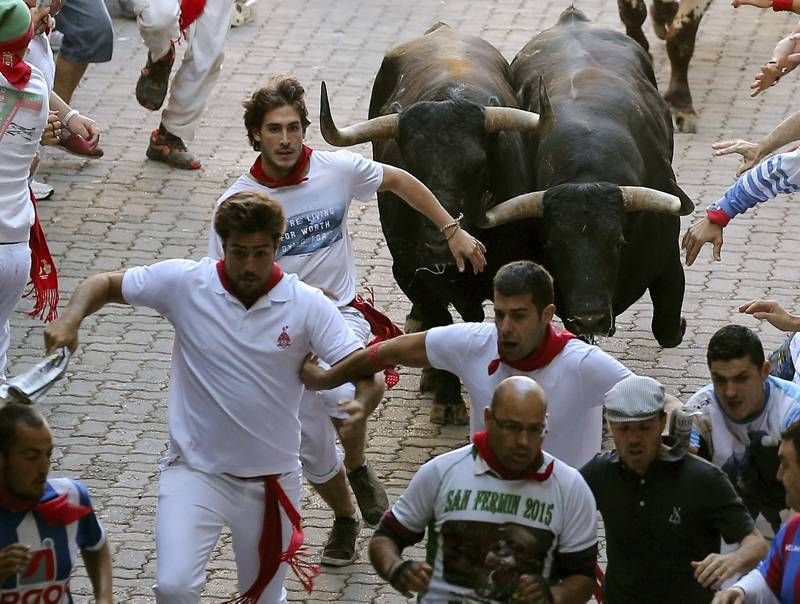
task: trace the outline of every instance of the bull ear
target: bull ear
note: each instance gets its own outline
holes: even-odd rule
[[[538,111],[540,118],[540,123],[539,136],[541,137],[549,133],[553,128],[555,124],[555,116],[549,98],[543,76],[540,75],[538,85]]]
[[[402,112],[403,108],[401,104],[397,101],[395,101],[391,103],[389,108],[392,113],[398,114]]]

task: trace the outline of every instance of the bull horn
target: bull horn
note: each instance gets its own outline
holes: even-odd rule
[[[541,217],[543,213],[543,203],[545,191],[536,191],[517,196],[497,205],[485,213],[484,218],[478,222],[478,226],[482,228],[491,228],[505,224],[514,221],[529,218]]]
[[[506,107],[487,107],[484,109],[485,123],[485,131],[493,133],[504,131],[535,132],[539,125],[539,114],[519,109]]]
[[[630,186],[619,186],[622,193],[625,210],[628,212],[637,211],[647,211],[665,213],[680,215],[681,208],[681,204],[680,200],[677,196],[646,187]]]
[[[342,129],[337,128],[332,117],[325,82],[322,82],[321,91],[320,130],[325,141],[336,147],[345,147],[375,140],[396,138],[399,130],[399,118],[397,114],[381,116],[357,123]]]

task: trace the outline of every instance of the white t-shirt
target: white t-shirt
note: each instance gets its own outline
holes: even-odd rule
[[[578,469],[600,451],[602,431],[602,407],[604,394],[619,381],[630,375],[630,370],[599,348],[577,339],[570,340],[561,352],[545,367],[529,372],[520,371],[502,363],[493,375],[488,374],[489,363],[498,357],[497,334],[496,327],[489,323],[464,323],[430,329],[426,336],[426,353],[432,367],[448,371],[458,376],[467,390],[470,398],[470,429],[472,434],[484,429],[483,411],[490,404],[493,392],[500,382],[510,376],[527,375],[539,383],[547,395],[549,431],[545,441],[547,449],[557,458]]]
[[[793,335],[789,345],[789,352],[795,368],[795,371],[792,380],[795,383],[800,384],[800,332]]]
[[[544,467],[551,462],[555,464],[551,476],[542,482],[531,480],[504,480],[496,477],[471,444],[454,451],[438,456],[422,466],[392,509],[393,517],[411,532],[422,533],[428,528],[428,561],[433,569],[429,590],[420,598],[424,604],[446,603],[455,600],[488,602],[509,601],[499,596],[505,586],[503,579],[509,573],[540,574],[546,578],[550,576],[554,553],[582,552],[597,542],[596,505],[590,489],[578,471],[544,453]]]
[[[248,309],[224,288],[218,276],[215,262],[206,258],[198,262],[187,260],[170,260],[127,270],[123,277],[122,292],[128,304],[149,306],[166,317],[175,328],[168,413],[171,453],[179,455],[192,467],[208,473],[227,473],[239,476],[256,476],[289,472],[299,468],[300,425],[297,413],[303,389],[298,374],[304,358],[311,350],[332,365],[362,346],[347,326],[338,310],[321,292],[300,282],[295,275],[285,274],[275,287]]]
[[[46,34],[42,33],[33,37],[28,47],[25,59],[28,63],[37,67],[43,74],[49,90],[53,90],[56,66],[54,56]]]
[[[32,64],[30,80],[22,91],[14,86],[0,73],[0,243],[28,242],[30,229],[34,221],[34,210],[28,187],[28,178],[31,163],[38,148],[49,110],[49,92],[43,73]]]
[[[287,229],[276,256],[284,270],[296,274],[306,283],[329,290],[338,296],[337,305],[347,305],[355,296],[356,272],[355,259],[346,220],[351,199],[367,200],[375,194],[384,179],[382,165],[345,150],[330,152],[314,150],[311,156],[307,179],[298,185],[275,188],[269,188],[255,180],[248,172],[240,177],[216,202],[214,210],[226,199],[239,192],[256,191],[264,193],[282,203],[287,219]],[[223,257],[222,242],[213,229],[213,216],[209,237],[209,257]]]

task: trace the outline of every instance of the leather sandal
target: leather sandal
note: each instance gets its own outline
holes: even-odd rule
[[[151,133],[149,145],[146,152],[147,157],[152,160],[162,162],[176,168],[188,170],[195,170],[201,168],[201,163],[194,154],[189,151],[181,138],[174,135],[164,130],[156,129]]]

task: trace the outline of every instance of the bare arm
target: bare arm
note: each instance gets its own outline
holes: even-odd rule
[[[409,367],[426,367],[430,365],[427,356],[425,344],[426,331],[400,336],[353,353],[326,371],[318,366],[313,360],[307,359],[301,370],[300,377],[305,385],[314,390],[328,390],[373,374],[383,370],[387,366],[403,365]]]
[[[791,34],[780,40],[774,49],[771,60],[761,67],[759,73],[757,73],[751,86],[751,97],[756,96],[778,82],[781,77],[796,67],[800,61],[797,44],[795,37],[800,31],[800,24],[797,25]]]
[[[588,601],[592,596],[594,587],[594,583],[587,577],[583,575],[572,575],[567,577],[559,583],[551,588],[553,599],[553,604],[582,604]]]
[[[384,176],[379,191],[390,191],[402,199],[416,210],[424,215],[429,219],[441,230],[447,225],[453,223],[454,219],[440,203],[429,189],[415,177],[406,171],[390,165],[382,164]],[[484,253],[486,249],[482,243],[473,237],[463,229],[456,225],[445,230],[444,236],[450,237],[447,241],[459,270],[463,272],[466,259],[470,262],[475,273],[481,272],[486,264]]]
[[[96,551],[92,551],[84,549],[81,552],[88,576],[92,584],[95,600],[99,604],[112,604],[113,600],[112,581],[112,565],[110,548],[107,540],[100,549]]]
[[[73,351],[78,347],[78,331],[83,319],[110,303],[127,304],[122,295],[122,283],[124,271],[117,271],[92,275],[80,283],[60,317],[47,326],[44,333],[45,345],[47,353],[66,345]]]
[[[794,331],[800,331],[800,316],[790,314],[781,307],[779,303],[773,300],[754,300],[739,306],[738,310],[742,313],[749,314],[759,320],[766,320],[775,327],[783,331],[789,332]]]
[[[369,544],[369,554],[370,560],[378,575],[385,579],[396,589],[407,597],[411,597],[414,592],[426,591],[430,582],[432,571],[431,567],[425,562],[408,561],[409,563],[401,567],[405,562],[401,556],[400,548],[391,538],[379,535],[372,538]]]
[[[735,551],[725,554],[710,554],[704,560],[690,563],[694,569],[694,575],[697,581],[706,588],[718,589],[725,580],[736,575],[745,574],[754,568],[767,554],[769,547],[765,539],[758,529],[754,529],[751,533],[744,537]]]

